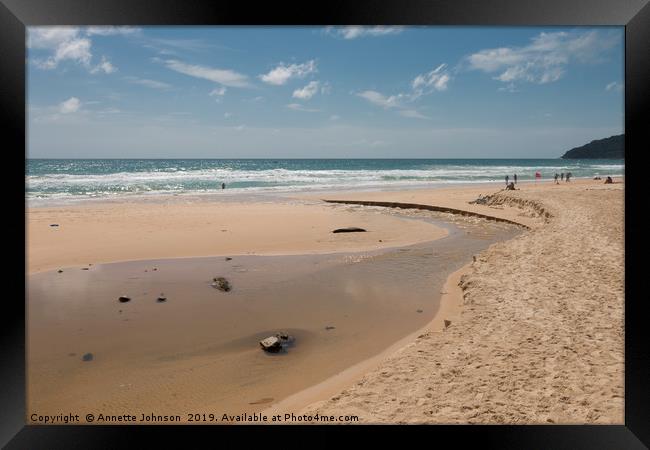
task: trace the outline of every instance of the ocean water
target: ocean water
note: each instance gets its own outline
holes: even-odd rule
[[[342,189],[399,189],[415,187],[432,187],[453,184],[504,182],[505,176],[517,174],[520,181],[534,180],[535,171],[540,171],[543,180],[551,180],[555,173],[571,172],[575,178],[586,178],[624,175],[624,160],[504,159],[236,159],[27,159],[26,164],[26,198],[29,203],[35,205],[58,201],[138,195],[205,193],[221,191],[221,182],[225,183],[229,193],[272,193]]]

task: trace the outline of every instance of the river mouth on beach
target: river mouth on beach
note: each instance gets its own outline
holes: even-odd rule
[[[258,412],[292,394],[320,382],[365,359],[370,358],[431,321],[437,311],[443,285],[448,275],[470,261],[474,255],[493,243],[514,237],[521,230],[511,225],[478,219],[454,218],[447,214],[405,211],[397,213],[445,227],[450,233],[442,239],[410,246],[355,253],[336,253],[315,255],[207,257],[123,262],[62,269],[28,276],[27,330],[28,410],[53,415],[66,411],[115,415],[132,414],[178,415],[186,422],[189,414],[235,414]],[[276,354],[264,353],[258,341],[283,331],[295,337],[295,344]],[[225,277],[232,285],[231,292],[222,292],[210,286],[214,277]],[[131,298],[123,304],[117,299],[123,294]]]

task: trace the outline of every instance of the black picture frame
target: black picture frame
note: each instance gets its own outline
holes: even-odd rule
[[[311,25],[485,25],[490,26],[625,25],[625,175],[625,249],[626,261],[625,334],[625,426],[578,425],[510,426],[455,426],[409,427],[407,432],[426,433],[425,439],[453,439],[456,445],[471,442],[490,448],[644,448],[650,445],[650,358],[646,303],[648,299],[641,274],[643,255],[648,246],[641,220],[643,206],[642,163],[637,162],[650,147],[647,118],[650,83],[650,6],[647,0],[502,0],[487,2],[468,0],[387,0],[322,0],[310,3],[293,1],[252,3],[233,0],[217,1],[141,0],[0,0],[0,108],[6,163],[3,175],[7,186],[17,186],[9,196],[10,208],[24,211],[21,218],[17,212],[5,215],[6,241],[14,244],[15,252],[8,261],[25,261],[25,196],[19,188],[24,179],[18,168],[22,149],[26,150],[25,119],[25,27],[35,25]],[[127,448],[135,437],[153,440],[165,439],[168,444],[179,438],[187,448],[194,439],[205,439],[207,433],[214,433],[214,427],[106,426],[25,426],[25,324],[24,285],[13,295],[5,295],[2,304],[0,391],[0,444],[10,448]],[[250,426],[234,427],[234,434],[224,435],[220,426],[218,445],[229,447],[250,436]],[[285,427],[267,427],[264,431],[266,440]],[[19,264],[12,264],[16,281],[21,279]],[[373,435],[383,437],[386,428],[373,428]],[[338,427],[344,434],[357,427]]]

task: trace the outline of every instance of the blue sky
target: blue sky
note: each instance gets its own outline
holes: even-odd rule
[[[573,28],[503,27],[29,27],[27,35],[28,156],[43,158],[305,158],[370,157],[461,158],[558,157],[569,148],[624,131],[624,36],[622,27]]]

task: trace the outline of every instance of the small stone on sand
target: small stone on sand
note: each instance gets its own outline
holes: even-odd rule
[[[214,277],[213,280],[212,287],[221,291],[225,292],[229,292],[232,288],[229,282],[226,278],[222,277]]]
[[[120,296],[118,300],[122,303],[125,303],[131,301],[131,298],[127,296]]]
[[[92,353],[87,353],[83,355],[82,358],[83,361],[91,361],[95,358],[94,357]]]

